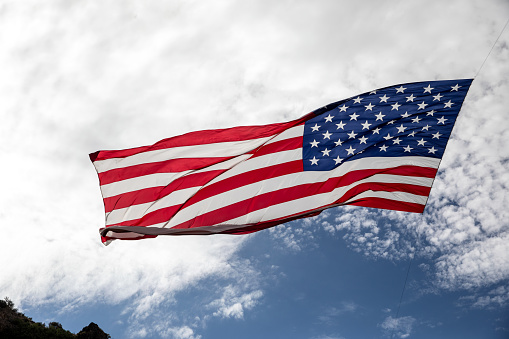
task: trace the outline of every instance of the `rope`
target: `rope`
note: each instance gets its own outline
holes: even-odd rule
[[[414,258],[415,252],[411,255],[407,270],[405,279],[403,287],[398,305],[395,319],[397,320],[399,316],[400,309],[402,302],[407,283],[411,266],[412,262]],[[475,79],[478,75],[489,57],[495,46],[498,42],[501,36],[509,23],[509,19],[508,19],[504,26],[491,48],[477,72],[473,79]],[[391,339],[394,337],[395,332],[396,328],[393,328],[391,336]]]
[[[406,276],[402,292],[400,298],[397,310],[395,319],[397,320],[399,315],[400,307],[402,302],[408,279],[411,266],[414,256],[412,253],[407,270]],[[393,328],[392,334],[391,335],[391,339],[395,336],[394,335],[396,328]]]
[[[509,22],[509,19],[508,19],[502,30],[494,43],[491,48],[488,54],[481,65],[481,66],[474,77],[474,79],[475,79],[483,67],[484,65],[491,53],[498,41],[505,29]]]

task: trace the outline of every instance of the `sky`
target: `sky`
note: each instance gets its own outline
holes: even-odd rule
[[[46,324],[54,320],[75,333],[93,321],[114,338],[296,338],[319,339],[394,338],[509,338],[509,121],[509,27],[489,53],[509,17],[508,0],[394,1],[271,1],[267,0],[223,1],[26,1],[0,1],[0,266],[0,298],[9,297],[26,315]],[[97,175],[87,155],[98,150],[127,148],[153,144],[161,139],[196,130],[281,122],[295,119],[329,103],[386,86],[409,82],[474,78],[437,174],[424,214],[416,214],[356,207],[336,207],[313,218],[288,223],[250,235],[163,237],[138,241],[116,241],[105,248],[97,232],[104,224],[104,213]]]

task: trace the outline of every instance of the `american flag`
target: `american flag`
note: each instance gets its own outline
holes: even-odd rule
[[[260,126],[245,126],[226,129],[198,131],[162,140],[154,145],[115,151],[99,151],[89,155],[98,173],[106,214],[106,227],[99,230],[105,244],[114,239],[139,239],[165,235],[206,234],[246,234],[296,219],[316,215],[325,209],[342,205],[352,205],[421,213],[424,209],[435,176],[456,119],[471,83],[473,79],[463,79],[402,84],[383,88],[330,104],[294,121]]]

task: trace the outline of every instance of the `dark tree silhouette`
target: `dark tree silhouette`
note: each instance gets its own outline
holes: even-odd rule
[[[92,322],[81,330],[77,335],[64,329],[60,323],[56,322],[50,322],[47,328],[43,323],[35,322],[30,318],[21,313],[14,307],[14,303],[7,297],[0,301],[0,338],[19,339],[45,339],[49,338],[60,339],[75,338],[84,339],[109,339],[110,335],[106,333],[96,324]]]

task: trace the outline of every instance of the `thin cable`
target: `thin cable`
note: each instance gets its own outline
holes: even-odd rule
[[[494,43],[491,48],[488,54],[484,60],[481,66],[474,77],[474,79],[475,79],[483,67],[484,65],[491,53],[498,41],[505,29],[509,22],[509,19],[508,19],[502,30]]]
[[[397,321],[399,314],[400,309],[407,283],[411,266],[414,256],[415,253],[411,255],[410,261],[407,270],[406,276],[403,288],[397,310],[395,319]],[[391,335],[391,339],[395,336],[394,335],[396,328],[394,327]]]

